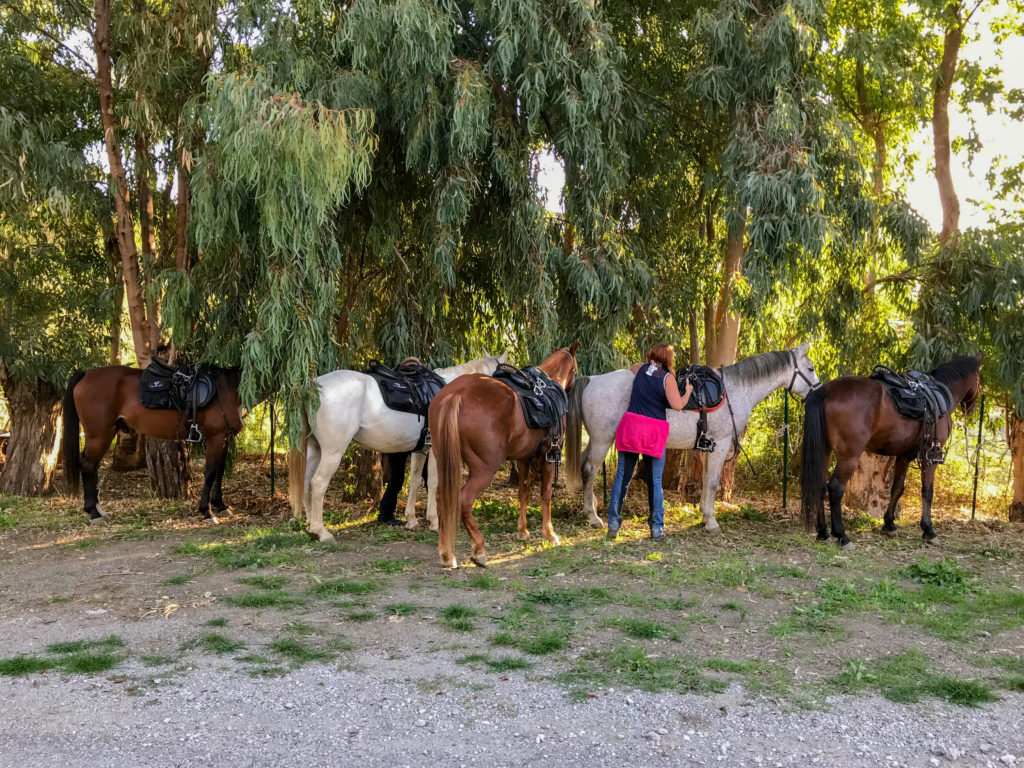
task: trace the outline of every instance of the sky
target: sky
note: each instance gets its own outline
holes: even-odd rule
[[[986,201],[990,195],[985,176],[995,158],[1003,155],[1005,166],[1024,160],[1024,125],[1010,120],[998,111],[987,116],[982,107],[976,107],[974,116],[983,148],[969,168],[966,153],[954,154],[952,165],[954,183],[961,205],[961,229],[987,225],[988,214],[982,206],[971,201]],[[977,60],[983,67],[1000,66],[1005,90],[1024,89],[1024,37],[1016,36],[1006,40],[999,54],[988,28],[990,15],[973,19],[980,38],[964,45],[961,60]],[[937,232],[941,227],[941,208],[933,170],[932,132],[930,123],[920,128],[911,146],[918,158],[906,190],[909,203]],[[539,183],[549,211],[561,211],[560,195],[564,182],[564,174],[556,159],[548,152],[540,157]],[[950,112],[951,136],[967,136],[969,131],[969,118],[952,103]]]

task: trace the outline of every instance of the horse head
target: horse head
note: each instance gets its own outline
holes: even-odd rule
[[[804,399],[813,391],[822,386],[816,374],[815,367],[808,354],[810,344],[806,342],[790,350],[793,367],[793,374],[787,389],[799,398]]]
[[[979,351],[973,358],[975,365],[975,370],[967,376],[967,385],[964,394],[959,401],[959,405],[966,416],[973,412],[980,394],[980,385],[981,381],[980,372],[980,365],[983,359],[983,353]]]

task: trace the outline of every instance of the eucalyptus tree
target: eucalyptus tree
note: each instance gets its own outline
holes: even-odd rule
[[[240,4],[234,17],[236,45],[224,56],[225,72],[211,78],[205,117],[209,140],[194,169],[193,233],[201,256],[191,274],[169,276],[165,309],[177,342],[185,345],[194,327],[201,354],[243,366],[242,398],[249,402],[278,389],[291,417],[310,410],[316,399],[309,383],[317,373],[376,354],[391,359],[413,353],[436,365],[514,339],[530,357],[542,353],[560,338],[576,334],[588,342],[591,364],[609,360],[615,324],[629,309],[638,276],[630,256],[622,250],[608,202],[625,166],[621,54],[604,21],[588,3],[545,0],[435,3],[368,0],[344,9],[325,3],[252,0]],[[567,165],[566,226],[548,220],[538,197],[536,156],[542,145],[550,146]]]

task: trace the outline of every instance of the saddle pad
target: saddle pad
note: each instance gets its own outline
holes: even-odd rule
[[[367,373],[377,382],[386,405],[391,409],[414,414],[425,417],[431,400],[445,384],[445,380],[433,371],[421,365],[408,364],[392,369],[377,361],[371,361]]]
[[[677,384],[681,395],[685,390],[685,385],[688,380],[693,386],[693,390],[684,410],[688,411],[703,410],[713,410],[720,406],[724,400],[725,394],[724,380],[710,367],[701,365],[692,365],[676,370]]]
[[[946,386],[927,374],[913,370],[901,375],[883,366],[876,366],[870,377],[884,384],[897,411],[904,418],[920,421],[937,421],[952,411],[954,405],[952,394]]]
[[[213,372],[208,366],[183,366],[179,368],[170,367],[154,359],[141,375],[139,386],[139,396],[141,404],[146,408],[184,411],[190,410],[193,397],[195,398],[197,411],[203,409],[209,405],[217,394],[217,387]]]
[[[531,366],[523,369],[507,364],[499,364],[493,376],[510,387],[518,396],[527,426],[532,429],[542,429],[559,428],[567,412],[568,398],[563,388],[549,378],[545,372],[538,368]]]

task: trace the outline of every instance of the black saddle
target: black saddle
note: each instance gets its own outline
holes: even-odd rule
[[[500,363],[492,376],[510,387],[517,394],[528,428],[547,430],[550,443],[545,460],[555,463],[561,460],[561,443],[564,436],[565,417],[568,409],[568,398],[564,389],[539,368],[532,366],[521,369],[509,364]]]
[[[147,408],[176,410],[181,412],[202,410],[209,405],[217,394],[216,369],[211,366],[201,366],[189,365],[174,368],[154,359],[142,373],[139,386],[139,394],[142,405]]]
[[[869,377],[884,383],[898,413],[905,418],[914,420],[935,422],[950,413],[954,406],[952,394],[946,386],[927,374],[917,371],[911,371],[901,374],[895,372],[884,366],[876,366]]]
[[[693,390],[684,410],[688,411],[707,410],[713,410],[721,405],[725,396],[725,386],[721,376],[714,371],[711,367],[702,365],[691,365],[686,367],[678,369],[676,373],[678,387],[681,395],[685,390],[685,385],[688,380],[692,384]]]
[[[395,410],[426,417],[431,400],[447,382],[431,369],[421,365],[408,363],[392,369],[377,361],[371,361],[367,373],[377,382],[386,405]]]

